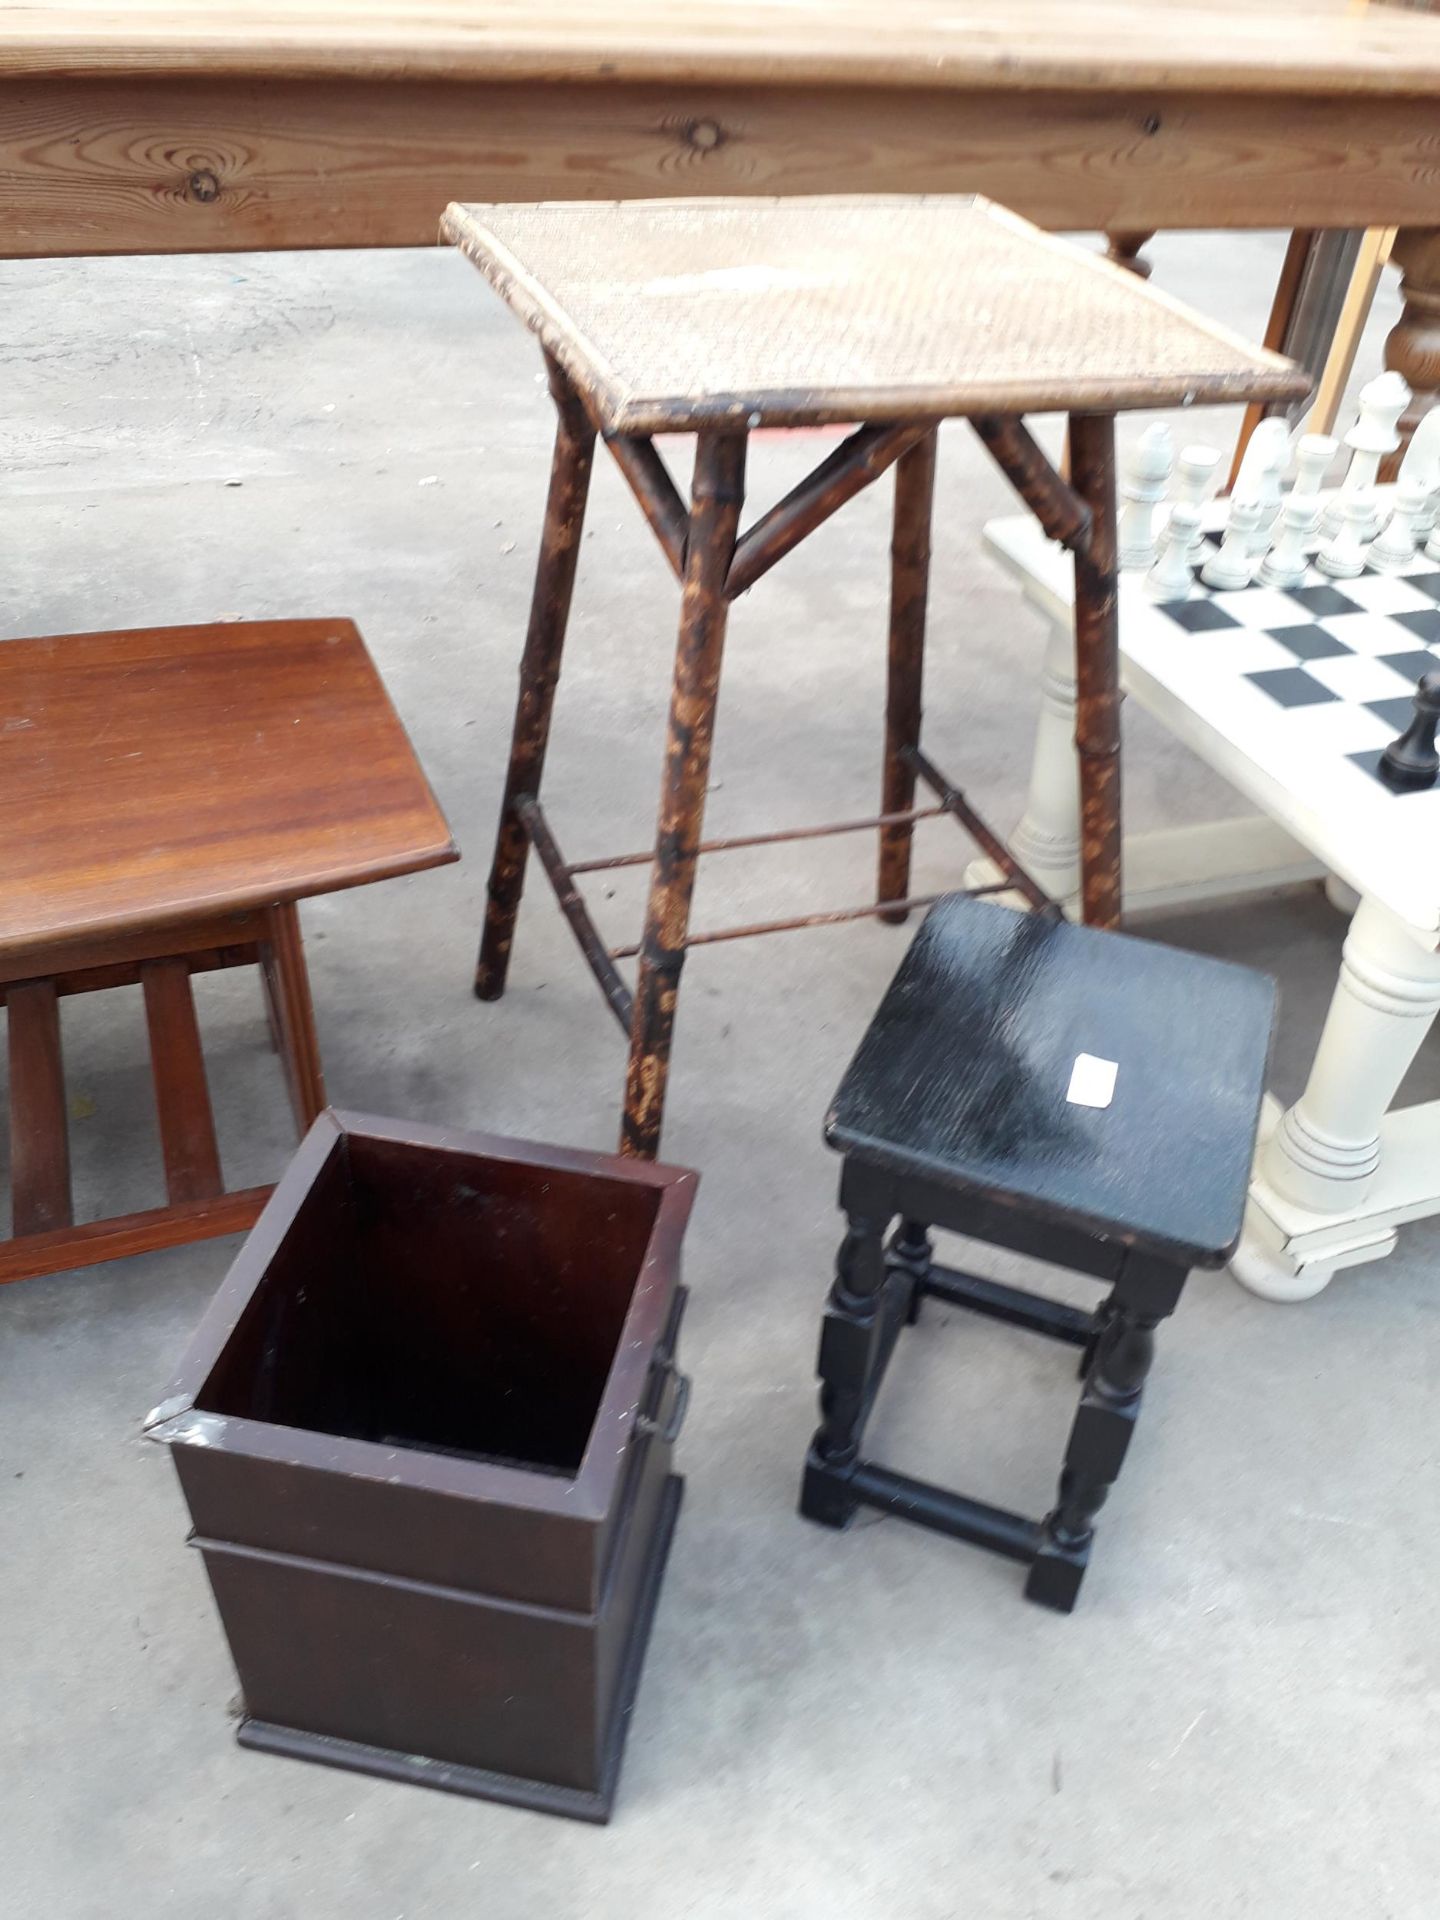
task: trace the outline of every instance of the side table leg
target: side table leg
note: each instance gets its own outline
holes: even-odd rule
[[[890,626],[881,805],[882,814],[901,812],[914,806],[916,773],[902,755],[906,746],[918,746],[921,731],[923,675],[933,504],[938,435],[934,430],[901,455],[896,470],[891,561]],[[913,824],[883,826],[879,831],[877,902],[903,900],[909,893]],[[878,917],[889,924],[901,924],[908,915],[891,911]]]
[[[1083,919],[1089,925],[1116,929],[1121,920],[1121,802],[1118,584],[1115,493],[1114,420],[1110,414],[1074,414],[1070,420],[1071,482],[1092,511],[1089,543],[1075,556],[1076,747],[1079,763]]]
[[[523,656],[508,771],[488,887],[486,914],[474,984],[475,995],[484,1000],[497,1000],[504,992],[529,847],[528,835],[515,807],[521,794],[538,799],[583,530],[596,436],[561,368],[547,357],[550,387],[558,415],[549,489]]]
[[[1340,973],[1304,1093],[1279,1121],[1258,1157],[1244,1235],[1230,1271],[1251,1291],[1272,1300],[1293,1301],[1311,1297],[1325,1286],[1340,1264],[1320,1256],[1304,1263],[1276,1246],[1275,1220],[1294,1212],[1360,1221],[1381,1163],[1381,1125],[1401,1082],[1440,1009],[1440,955],[1422,943],[1425,938],[1372,898],[1362,898],[1346,938]],[[1388,1251],[1394,1235],[1388,1228],[1376,1231],[1376,1254]]]
[[[728,607],[724,586],[734,551],[744,492],[747,435],[711,431],[700,434],[696,449],[691,516],[654,860],[638,966],[619,1151],[627,1156],[651,1159],[658,1153],[680,974],[682,970],[703,820]]]
[[[887,1221],[850,1212],[822,1325],[819,1358],[821,1424],[812,1441],[802,1481],[800,1511],[803,1516],[834,1527],[846,1526],[857,1504],[846,1488],[845,1473],[858,1457],[886,1272],[883,1238]]]
[[[269,937],[262,945],[261,968],[298,1132],[303,1136],[327,1102],[308,971],[297,904],[290,902],[268,908]]]

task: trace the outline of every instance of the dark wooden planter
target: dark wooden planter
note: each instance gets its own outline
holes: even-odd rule
[[[686,1386],[675,1368],[681,1242],[697,1176],[670,1167],[328,1111],[314,1125],[215,1298],[148,1432],[170,1445],[244,1693],[243,1745],[595,1820],[609,1817],[627,1724],[683,1483],[669,1469]]]

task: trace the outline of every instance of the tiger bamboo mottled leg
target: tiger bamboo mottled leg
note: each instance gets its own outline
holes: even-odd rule
[[[630,1157],[653,1158],[658,1152],[679,981],[683,964],[709,773],[714,722],[728,610],[724,586],[734,551],[744,491],[746,434],[709,431],[699,435],[696,451],[689,541],[683,578],[681,611],[654,858],[635,991],[620,1151]]]
[[[1076,746],[1079,759],[1083,919],[1088,925],[1116,928],[1121,920],[1121,823],[1120,712],[1114,438],[1113,415],[1076,415],[1070,418],[1070,482],[1092,512],[1089,537],[1075,554]]]
[[[516,804],[522,794],[538,799],[580,547],[594,453],[595,433],[560,367],[547,357],[550,386],[558,417],[548,497],[524,651],[507,778],[487,894],[486,916],[475,978],[475,992],[480,999],[493,1000],[503,995],[530,843]]]
[[[881,813],[903,812],[914,805],[915,771],[903,755],[906,746],[918,746],[921,728],[923,673],[932,512],[938,435],[933,430],[903,454],[897,463],[891,555],[890,626]],[[909,893],[913,825],[884,826],[879,830],[877,902],[903,900]],[[890,924],[902,923],[908,915],[891,911],[879,917]]]

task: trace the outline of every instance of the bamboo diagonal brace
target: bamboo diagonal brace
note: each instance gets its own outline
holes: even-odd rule
[[[971,423],[985,447],[1040,523],[1047,535],[1075,553],[1083,551],[1089,541],[1092,515],[1089,507],[1058,473],[1018,416],[973,416]]]

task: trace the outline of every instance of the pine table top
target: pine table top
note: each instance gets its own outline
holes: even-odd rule
[[[25,75],[259,75],[303,81],[341,77],[681,83],[906,86],[1008,90],[1180,86],[1232,95],[1281,89],[1314,97],[1435,93],[1440,87],[1440,21],[1388,6],[1358,10],[1346,0],[1136,0],[909,0],[899,9],[871,0],[733,0],[705,11],[670,0],[418,0],[403,7],[365,0],[22,0],[0,0],[0,67]]]

